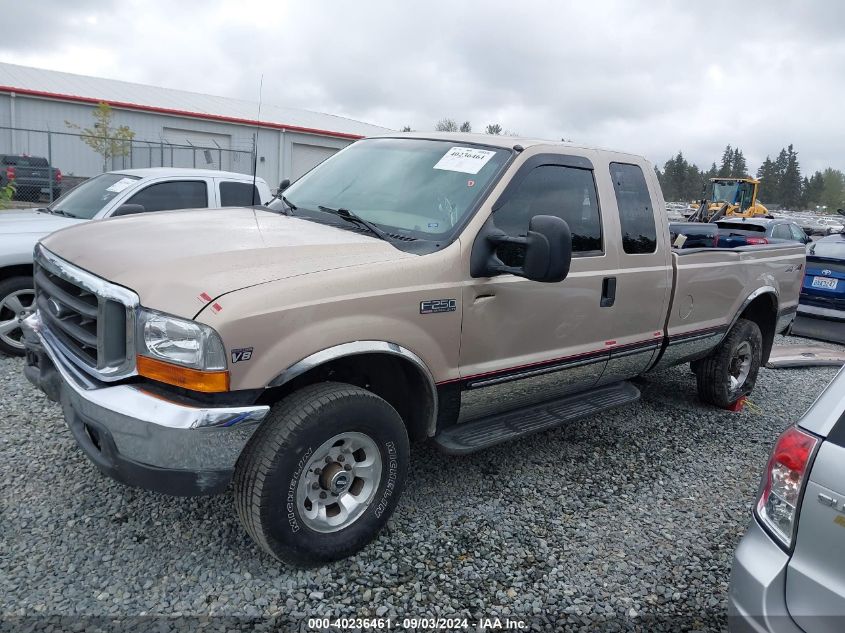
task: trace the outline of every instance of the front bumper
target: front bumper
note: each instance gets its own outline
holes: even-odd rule
[[[786,574],[789,557],[768,535],[759,524],[756,518],[752,517],[749,529],[741,540],[734,557],[731,573],[728,607],[728,620],[731,633],[803,633],[788,613],[786,602]]]
[[[173,495],[188,496],[215,494],[224,490],[230,481],[239,455],[257,427],[270,410],[268,406],[230,407],[196,407],[170,401],[146,391],[138,385],[109,385],[96,381],[66,360],[61,351],[61,344],[42,324],[37,313],[23,321],[24,340],[27,356],[26,377],[51,399],[61,404],[66,422],[78,444],[89,458],[102,472],[123,483]]]

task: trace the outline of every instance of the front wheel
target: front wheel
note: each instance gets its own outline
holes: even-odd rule
[[[762,357],[762,335],[757,323],[744,319],[739,319],[734,325],[721,343],[706,357],[694,363],[699,398],[703,401],[723,408],[727,408],[752,392],[755,385]]]
[[[403,421],[393,407],[373,393],[351,385],[336,383],[322,383],[304,387],[275,405],[246,448],[237,465],[234,482],[236,508],[242,524],[258,545],[280,561],[301,566],[320,564],[344,558],[360,550],[371,541],[385,524],[395,508],[404,485],[409,463],[409,441]]]
[[[24,355],[23,335],[20,321],[35,309],[35,296],[33,278],[26,276],[17,276],[0,281],[0,351],[9,355],[20,356]]]

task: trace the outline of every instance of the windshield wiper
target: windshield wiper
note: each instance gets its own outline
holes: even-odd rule
[[[349,222],[365,228],[376,237],[385,241],[391,241],[387,234],[368,221],[362,218],[351,211],[343,208],[335,209],[326,206],[318,205],[318,209],[324,212],[333,214]]]
[[[55,214],[71,218],[78,218],[78,216],[69,213],[63,210],[59,209],[52,209],[48,208],[47,211],[52,214]]]
[[[292,203],[283,195],[280,196],[280,197],[284,204],[288,207],[290,211],[289,215],[292,215],[292,212],[296,210],[297,206]]]

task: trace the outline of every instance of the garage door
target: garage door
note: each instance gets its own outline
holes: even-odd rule
[[[338,151],[338,149],[329,147],[292,143],[291,176],[291,180],[295,180],[308,171]]]
[[[173,167],[193,167],[205,169],[215,169],[232,170],[231,159],[231,152],[227,151],[231,146],[231,136],[184,129],[170,128],[163,128],[164,139],[175,146],[183,146],[173,149]],[[189,147],[193,145],[196,149]],[[236,171],[244,171],[240,169]]]

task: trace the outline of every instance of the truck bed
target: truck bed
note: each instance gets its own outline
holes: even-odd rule
[[[777,297],[774,307],[778,316],[794,313],[797,307],[805,259],[805,250],[802,244],[787,242],[764,245],[756,245],[733,248],[699,248],[672,251],[673,293],[665,327],[667,347],[658,365],[662,367],[692,360],[711,349],[727,332],[746,306],[757,296],[765,295]]]

